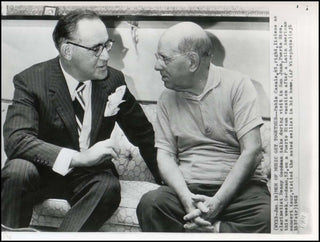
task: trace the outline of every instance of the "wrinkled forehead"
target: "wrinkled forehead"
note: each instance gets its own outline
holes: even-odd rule
[[[181,39],[179,36],[170,34],[171,33],[164,33],[160,38],[158,44],[158,52],[162,53],[163,52],[167,53],[168,52],[179,52],[179,51],[178,47],[181,41]]]
[[[208,37],[204,30],[198,25],[194,23],[190,22],[184,22],[175,25],[166,30],[162,35],[160,39],[159,44],[161,47],[165,46],[170,49],[178,51],[178,46],[186,41],[189,43],[194,43],[196,40],[209,38]]]

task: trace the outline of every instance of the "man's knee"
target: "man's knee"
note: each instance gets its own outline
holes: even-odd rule
[[[158,208],[162,208],[165,206],[166,200],[159,192],[158,190],[152,190],[154,191],[150,191],[144,194],[141,198],[137,208],[137,213],[140,214],[143,212],[143,213],[147,214],[151,213],[152,210]]]
[[[139,221],[141,221],[143,216],[143,214],[151,214],[150,210],[152,209],[154,199],[153,192],[155,191],[150,191],[146,193],[141,197],[141,198],[138,204],[136,211],[137,216]]]
[[[121,188],[119,180],[115,177],[110,178],[102,175],[97,178],[100,184],[99,186],[102,186],[103,194],[101,200],[105,201],[106,203],[110,203],[114,204],[114,206],[118,207],[120,203],[121,199]]]
[[[40,178],[38,170],[34,164],[26,160],[20,159],[15,159],[11,160],[8,160],[5,165],[1,172],[2,180],[2,182],[6,182],[9,181],[14,182],[17,187],[21,184],[25,184],[30,185],[39,184]]]

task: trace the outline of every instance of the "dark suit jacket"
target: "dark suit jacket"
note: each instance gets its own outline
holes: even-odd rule
[[[76,122],[71,99],[68,88],[57,57],[48,61],[41,63],[35,65],[18,74],[14,78],[14,83],[15,89],[14,93],[13,104],[9,106],[6,120],[4,126],[4,143],[6,153],[9,159],[20,158],[30,161],[38,165],[52,167],[60,151],[63,147],[79,150],[79,145]],[[154,147],[154,133],[152,125],[147,119],[142,109],[133,96],[127,88],[123,99],[126,101],[119,105],[120,111],[114,116],[108,117],[104,117],[104,112],[109,95],[114,92],[117,87],[125,84],[124,77],[121,72],[109,67],[108,77],[104,80],[92,80],[92,111],[91,146],[100,141],[109,138],[116,121],[124,132],[131,143],[139,147],[141,154],[154,176],[159,179],[158,171],[156,163],[156,151]]]

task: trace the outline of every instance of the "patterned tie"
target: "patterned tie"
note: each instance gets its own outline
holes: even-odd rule
[[[84,116],[85,104],[83,97],[83,91],[85,87],[84,83],[82,82],[80,82],[77,87],[76,90],[75,98],[73,102],[73,104],[76,120],[78,133],[80,137],[80,134],[82,129],[82,125]]]

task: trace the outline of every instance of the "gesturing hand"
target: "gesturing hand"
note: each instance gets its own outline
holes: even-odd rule
[[[70,167],[88,167],[95,166],[100,164],[104,161],[104,157],[108,157],[118,158],[119,153],[120,151],[119,150],[111,139],[106,139],[108,140],[101,141],[97,143],[85,151],[77,153],[73,158],[71,162]]]

